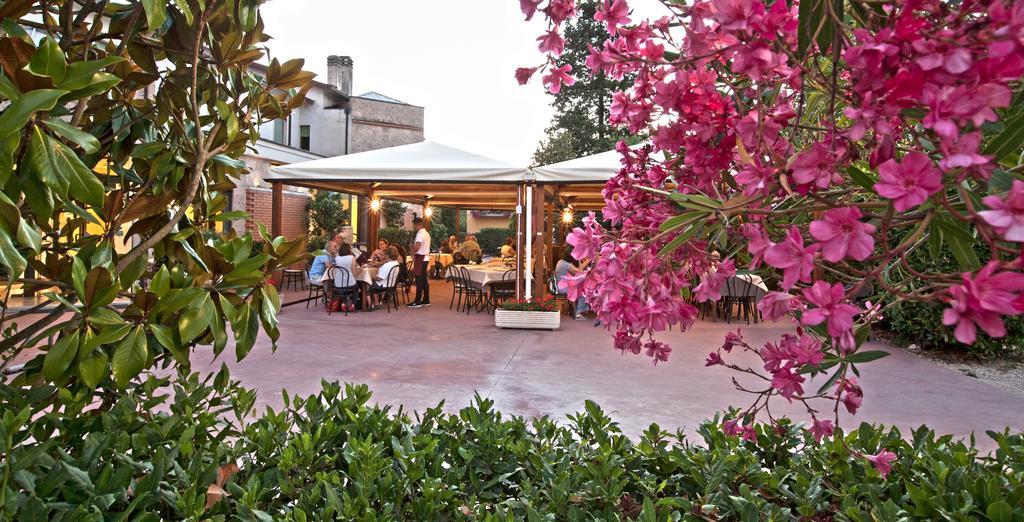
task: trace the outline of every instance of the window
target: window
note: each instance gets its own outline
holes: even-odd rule
[[[300,135],[300,140],[299,147],[303,150],[310,151],[310,125],[300,125],[299,131]]]
[[[283,119],[278,119],[273,121],[273,136],[272,140],[276,143],[287,145],[286,140],[287,121]]]

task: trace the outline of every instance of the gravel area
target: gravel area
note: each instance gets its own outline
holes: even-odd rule
[[[1024,397],[1024,354],[1017,352],[996,358],[984,359],[962,354],[920,349],[914,343],[904,348],[909,352],[923,358],[928,359],[942,366]]]

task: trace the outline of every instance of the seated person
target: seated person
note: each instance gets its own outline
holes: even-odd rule
[[[559,293],[564,292],[563,279],[569,275],[575,275],[586,268],[589,263],[589,259],[586,259],[581,262],[575,259],[572,255],[572,250],[567,248],[561,260],[556,264],[555,271],[555,282]],[[590,310],[589,303],[581,296],[576,299],[574,310],[574,315],[577,320],[585,320],[584,314]]]
[[[338,245],[335,241],[329,241],[326,245],[325,249],[326,253],[319,255],[314,258],[308,271],[309,279],[309,284],[319,285],[324,275],[329,268],[333,266],[334,257],[337,255]]]
[[[457,257],[461,257],[461,263],[474,262],[480,262],[482,259],[482,251],[477,241],[475,236],[468,236],[460,246],[457,252]]]
[[[508,237],[505,242],[505,244],[501,247],[500,254],[502,258],[511,258],[516,256],[516,250],[514,244],[514,240],[512,237]]]
[[[374,250],[370,258],[370,263],[378,266],[388,261],[387,252],[389,245],[387,240],[382,239],[378,241],[378,248]]]
[[[334,263],[335,266],[347,269],[352,275],[351,281],[343,281],[344,276],[342,270],[335,271],[335,287],[353,286],[357,283],[354,277],[357,266],[356,263],[356,257],[353,253],[351,245],[347,243],[344,243],[339,246],[337,255],[335,256]]]
[[[441,244],[440,249],[440,253],[453,254],[457,251],[458,244],[457,239],[455,235],[451,235],[448,239]]]
[[[371,292],[374,298],[373,307],[380,307],[381,301],[383,290],[393,287],[399,280],[401,269],[404,264],[399,262],[399,250],[391,245],[386,251],[387,261],[379,267],[377,275],[374,278],[371,288]]]

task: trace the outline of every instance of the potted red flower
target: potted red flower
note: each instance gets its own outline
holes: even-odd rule
[[[561,314],[558,305],[553,296],[549,296],[539,299],[515,299],[502,302],[494,313],[495,325],[500,328],[543,329],[555,330],[559,328]]]

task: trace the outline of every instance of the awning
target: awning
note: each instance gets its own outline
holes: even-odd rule
[[[621,155],[616,149],[600,153],[539,167],[532,168],[536,181],[542,183],[552,183],[557,184],[604,183],[614,176],[622,169]]]

